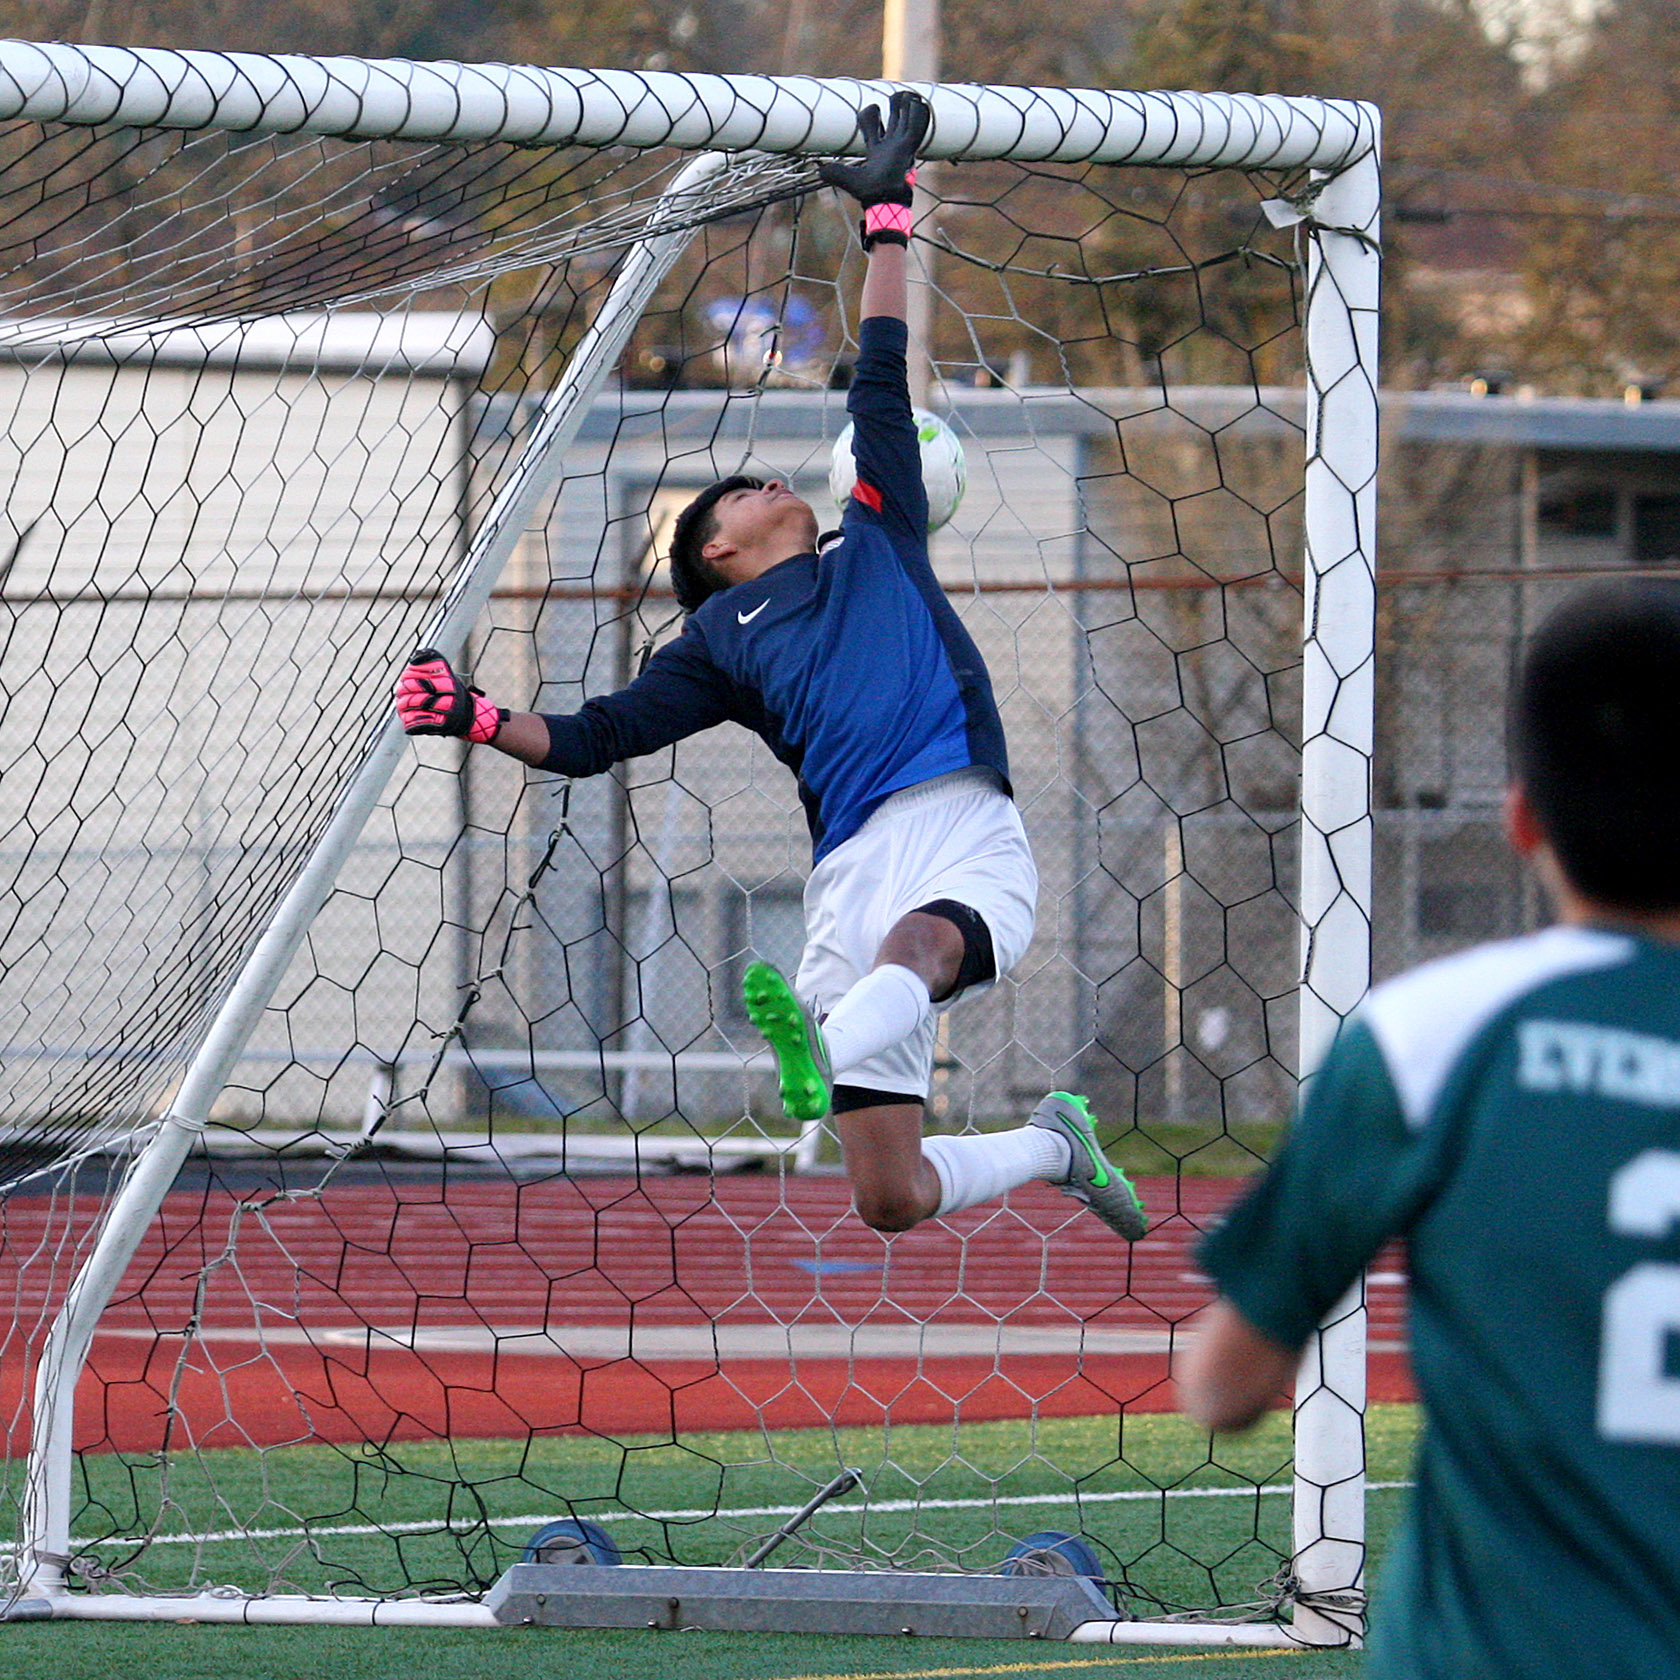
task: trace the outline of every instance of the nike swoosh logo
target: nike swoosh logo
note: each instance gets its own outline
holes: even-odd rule
[[[769,603],[767,599],[749,613],[737,612],[738,624],[745,625],[749,623],[765,610]]]

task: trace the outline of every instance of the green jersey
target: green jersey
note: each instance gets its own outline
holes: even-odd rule
[[[1388,1238],[1403,1236],[1410,1252],[1412,1360],[1427,1419],[1412,1507],[1377,1595],[1370,1673],[1396,1680],[1607,1680],[1680,1674],[1680,947],[1593,929],[1558,928],[1430,964],[1376,990],[1338,1037],[1275,1164],[1202,1246],[1203,1266],[1250,1323],[1287,1346],[1301,1343]]]

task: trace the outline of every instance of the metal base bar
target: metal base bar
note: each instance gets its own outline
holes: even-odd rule
[[[1172,1623],[1118,1618],[1090,1583],[1081,1579],[880,1574],[848,1576],[837,1572],[644,1568],[593,1569],[516,1565],[483,1603],[275,1596],[71,1594],[27,1598],[0,1609],[0,1621],[62,1620],[352,1627],[418,1626],[496,1629],[514,1626],[704,1628],[739,1631],[871,1633],[1061,1639],[1072,1643],[1217,1648],[1308,1648],[1319,1643],[1282,1624]],[[835,1580],[877,1582],[873,1597],[819,1607]],[[923,1585],[932,1581],[947,1589],[945,1599],[931,1603]],[[983,1603],[965,1603],[962,1588],[987,1588]],[[745,1582],[732,1596],[718,1592],[721,1577]],[[791,1577],[804,1591],[782,1595],[775,1588]],[[622,1577],[633,1586],[623,1594],[604,1592]],[[644,1606],[647,1614],[630,1620],[629,1609]],[[820,1614],[828,1617],[819,1628],[809,1625]],[[524,1614],[526,1597],[538,1613]]]
[[[1085,1577],[1044,1577],[646,1566],[590,1567],[522,1563],[509,1568],[484,1601],[501,1623],[578,1628],[630,1628],[858,1635],[1068,1639],[1077,1627],[1117,1617],[1105,1597]]]

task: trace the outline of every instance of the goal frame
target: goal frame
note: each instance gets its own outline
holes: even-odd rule
[[[934,111],[926,158],[1309,170],[1312,184],[1297,202],[1267,206],[1277,223],[1298,225],[1307,248],[1304,335],[1307,370],[1301,814],[1299,1064],[1308,1076],[1369,984],[1374,636],[1380,177],[1378,112],[1363,103],[1274,96],[922,85]],[[662,208],[741,152],[830,155],[856,150],[856,109],[894,87],[885,81],[504,67],[0,42],[0,119],[403,140],[680,147],[698,153],[652,211],[630,258],[539,418],[533,444],[474,539],[426,640],[450,654],[461,647],[526,524],[562,475],[567,449],[654,289],[691,234],[661,231]],[[170,1107],[135,1156],[39,1359],[23,1535],[25,1592],[12,1617],[346,1624],[498,1625],[484,1604],[344,1598],[76,1595],[67,1592],[74,1389],[99,1318],[401,755],[405,738],[391,719],[365,744],[360,766],[326,830],[217,1011]],[[1297,1391],[1292,1624],[1267,1627],[1111,1622],[1075,1629],[1072,1639],[1183,1644],[1346,1644],[1359,1637],[1363,1546],[1365,1313],[1357,1287],[1308,1348]]]

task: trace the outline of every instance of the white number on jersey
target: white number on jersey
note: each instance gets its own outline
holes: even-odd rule
[[[1680,1346],[1680,1265],[1641,1262],[1622,1275],[1606,1293],[1603,1312],[1597,1417],[1599,1432],[1606,1439],[1633,1442],[1680,1444],[1680,1377],[1668,1374],[1669,1347]],[[1650,1149],[1623,1166],[1611,1181],[1608,1220],[1611,1231],[1624,1236],[1662,1238],[1680,1219],[1680,1153]]]

